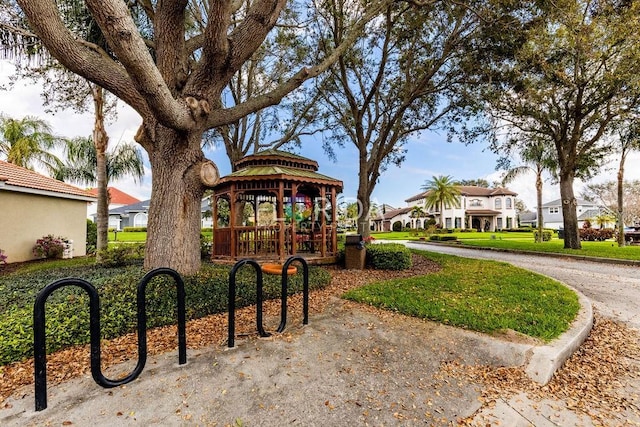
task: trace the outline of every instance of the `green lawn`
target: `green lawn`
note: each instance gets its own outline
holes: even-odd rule
[[[464,328],[488,333],[510,329],[546,341],[556,338],[567,329],[577,314],[580,307],[576,294],[554,280],[504,263],[463,258],[440,254],[418,251],[422,255],[440,264],[443,269],[438,273],[404,279],[397,279],[379,282],[346,292],[345,298],[410,315]]]
[[[640,260],[640,246],[627,246],[620,248],[615,241],[611,240],[600,242],[594,242],[586,241],[582,242],[582,249],[564,249],[564,242],[555,235],[548,242],[538,243],[534,241],[533,233],[511,232],[466,232],[450,234],[456,236],[458,241],[448,243],[467,246],[483,247],[540,252],[555,253],[617,259]],[[372,234],[376,239],[393,240],[417,240],[421,237],[411,232],[392,232],[388,233],[376,233]]]

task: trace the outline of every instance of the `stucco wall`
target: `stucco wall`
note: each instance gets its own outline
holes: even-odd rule
[[[37,239],[49,234],[64,237],[73,241],[73,256],[86,256],[86,223],[87,201],[81,201],[6,191],[0,191],[0,249],[3,249],[8,257],[7,262],[19,262],[33,259],[32,249]]]

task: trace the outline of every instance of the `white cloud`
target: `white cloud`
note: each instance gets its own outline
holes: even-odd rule
[[[54,114],[45,112],[41,96],[42,89],[40,85],[18,81],[11,90],[0,91],[0,114],[18,119],[28,116],[37,116],[50,124],[54,134],[67,138],[80,137],[88,137],[92,135],[94,118],[92,112],[79,114],[72,110],[61,111]],[[121,102],[118,105],[118,113],[116,119],[105,125],[111,147],[123,142],[134,142],[134,137],[141,122],[140,116],[129,106]],[[150,198],[151,190],[151,170],[145,166],[145,176],[141,184],[135,183],[132,178],[110,183],[110,185],[143,200]],[[9,83],[10,76],[15,72],[15,67],[8,61],[0,59],[0,87],[5,86]],[[146,160],[146,152],[144,156]]]

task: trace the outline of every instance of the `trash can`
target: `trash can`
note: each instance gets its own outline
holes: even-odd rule
[[[363,236],[359,234],[354,235],[345,235],[345,269],[357,269],[361,270],[364,269],[366,253],[366,249],[362,237]]]

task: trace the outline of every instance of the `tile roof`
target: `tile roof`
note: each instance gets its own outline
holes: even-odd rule
[[[494,188],[489,188],[474,186],[459,186],[460,193],[464,196],[498,196],[500,195],[517,196],[517,193],[505,188],[500,187]],[[429,192],[425,191],[409,198],[404,201],[406,202],[410,202],[418,200],[425,197]]]
[[[110,204],[129,205],[140,202],[140,200],[114,187],[108,187],[108,191],[110,196]],[[89,193],[97,197],[98,188],[93,188],[86,191],[90,192]]]
[[[91,199],[95,198],[87,191],[61,181],[45,176],[33,171],[4,161],[0,161],[0,189],[3,185],[15,188],[15,191],[20,191],[20,189],[29,190],[32,192],[42,191],[43,192],[49,192],[73,196],[78,196]]]

